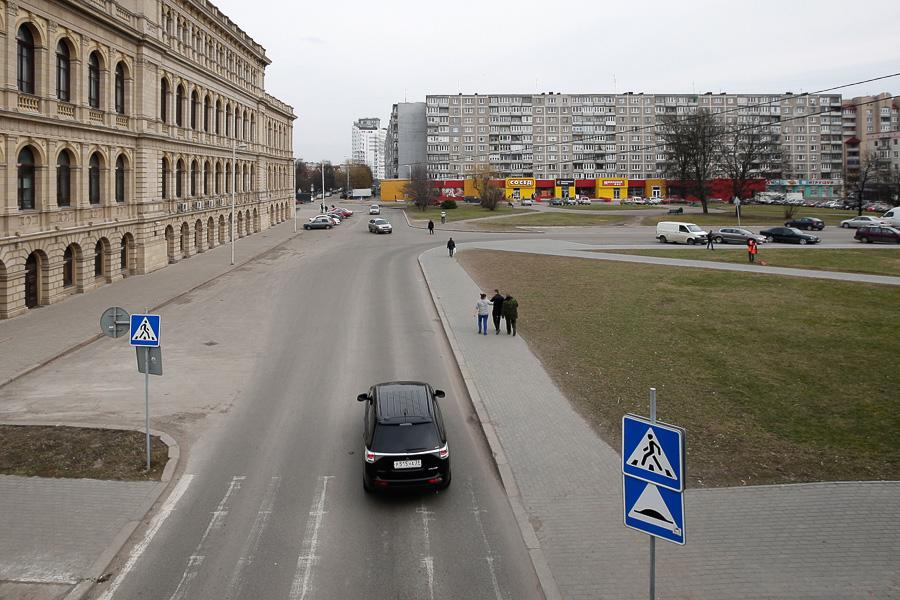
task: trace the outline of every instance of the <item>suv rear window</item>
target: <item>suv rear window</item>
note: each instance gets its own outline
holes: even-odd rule
[[[387,424],[379,422],[376,426],[371,448],[373,452],[392,453],[399,453],[432,450],[442,445],[438,434],[436,425],[432,422],[421,423]]]

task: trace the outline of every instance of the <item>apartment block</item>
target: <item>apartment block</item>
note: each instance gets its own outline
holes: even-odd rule
[[[377,180],[385,179],[385,170],[384,157],[386,133],[384,129],[380,127],[380,118],[361,118],[354,122],[352,128],[352,161],[357,164],[365,164],[371,169],[373,177]]]
[[[385,178],[394,179],[404,176],[408,177],[412,168],[418,165],[427,166],[426,141],[426,106],[425,102],[404,103],[393,104],[391,114],[385,137]]]
[[[843,158],[847,172],[852,174],[860,168],[861,153],[869,153],[877,148],[882,151],[884,145],[875,141],[885,138],[889,139],[892,132],[900,131],[900,104],[888,93],[883,93],[873,96],[862,96],[843,101],[842,110],[842,126]]]

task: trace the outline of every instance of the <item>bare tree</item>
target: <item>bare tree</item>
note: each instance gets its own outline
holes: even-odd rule
[[[436,196],[437,191],[434,186],[432,180],[428,178],[427,168],[423,165],[414,165],[411,170],[411,177],[404,187],[404,195],[413,200],[414,205],[423,211],[429,206],[431,202]]]
[[[768,154],[769,148],[763,141],[762,136],[756,130],[735,126],[725,132],[721,149],[721,169],[723,174],[730,179],[732,188],[732,198],[745,199],[748,181],[757,178],[764,159]]]
[[[667,171],[690,181],[693,193],[698,197],[702,205],[704,214],[708,214],[708,200],[709,182],[715,175],[721,163],[723,127],[707,109],[699,109],[695,114],[669,119],[664,125],[660,134],[666,145]]]
[[[504,189],[492,184],[493,179],[498,175],[488,167],[484,166],[479,168],[474,177],[473,183],[479,198],[481,206],[491,211],[495,210],[502,199],[504,195]]]
[[[885,162],[889,162],[881,158],[877,152],[870,151],[860,156],[860,164],[859,169],[848,174],[847,181],[847,186],[848,192],[856,196],[855,202],[858,215],[862,215],[866,190],[878,181],[879,176],[884,170],[884,166]]]

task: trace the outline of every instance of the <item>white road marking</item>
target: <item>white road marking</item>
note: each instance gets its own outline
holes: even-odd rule
[[[503,600],[504,597],[498,583],[494,566],[494,556],[484,528],[481,516],[482,511],[479,507],[474,490],[470,484],[469,488],[472,504],[472,511],[477,525],[487,552],[485,559],[487,563],[496,600]]]
[[[316,554],[318,545],[319,533],[325,513],[325,500],[327,492],[327,482],[334,476],[323,476],[318,478],[321,488],[309,513],[310,518],[307,522],[302,545],[302,551],[298,558],[295,574],[290,593],[290,600],[305,600],[309,591],[313,567],[318,558]]]
[[[173,510],[175,506],[187,489],[195,475],[186,474],[179,481],[156,515],[151,519],[150,524],[141,541],[133,547],[125,564],[118,574],[112,581],[107,589],[99,600],[110,600],[129,573],[132,569]]]
[[[422,520],[425,542],[425,555],[421,559],[426,571],[429,599],[434,600],[434,560],[430,552],[430,540],[429,521],[432,520],[433,511],[427,510],[423,500],[417,511],[421,516]]]
[[[242,553],[228,587],[226,598],[240,598],[245,584],[243,577],[245,568],[251,564],[258,549],[262,533],[271,514],[275,496],[280,485],[281,477],[272,477],[263,497],[260,507],[249,534]]]
[[[221,527],[228,512],[228,503],[233,493],[240,488],[240,484],[246,477],[234,475],[225,494],[213,512],[209,522],[193,554],[189,557],[187,566],[178,585],[169,600],[182,600],[187,597],[187,591],[198,574],[206,555],[208,538],[211,532]]]

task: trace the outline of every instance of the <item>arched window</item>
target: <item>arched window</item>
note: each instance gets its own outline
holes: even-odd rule
[[[175,119],[177,127],[183,126],[183,115],[184,93],[184,88],[182,85],[178,85],[176,92]]]
[[[197,184],[197,170],[198,168],[197,161],[192,161],[190,169],[190,196],[192,197],[196,196]]]
[[[181,198],[183,194],[184,164],[182,160],[179,160],[176,165],[176,197]]]
[[[208,161],[204,164],[203,179],[203,195],[208,197],[209,193],[210,169],[210,164]]]
[[[88,102],[90,107],[96,109],[100,109],[100,61],[97,51],[90,53],[88,67]]]
[[[100,168],[100,154],[95,152],[95,153],[91,155],[89,162],[89,200],[90,204],[95,205],[100,204],[101,196],[101,192],[100,181],[101,177]]]
[[[226,165],[225,176],[225,193],[231,193],[232,189],[232,167],[230,163]]]
[[[30,27],[23,25],[19,27],[16,38],[17,42],[17,84],[20,92],[31,94],[35,94],[35,56],[34,39]]]
[[[104,273],[104,259],[103,261],[104,247],[103,241],[102,239],[97,242],[95,246],[94,257],[94,272],[95,276],[102,276]]]
[[[221,101],[217,100],[215,105],[214,124],[215,122],[214,128],[215,134],[218,135],[220,134],[221,107]]]
[[[18,191],[18,206],[19,210],[31,210],[35,208],[35,161],[33,151],[27,147],[21,150],[18,156],[17,169]]]
[[[235,112],[234,135],[235,139],[241,139],[242,135],[242,125],[240,109],[236,107]]]
[[[57,203],[59,207],[69,207],[71,204],[71,160],[68,151],[63,150],[59,155],[57,161]]]
[[[74,283],[74,274],[75,270],[74,259],[74,249],[72,245],[69,245],[64,252],[63,283],[64,287],[71,287]]]
[[[230,104],[226,105],[225,120],[225,136],[230,138],[231,134],[231,128],[232,110]]]
[[[117,64],[115,72],[115,111],[119,114],[125,114],[125,71],[123,63],[121,62]]]
[[[191,102],[190,125],[191,128],[197,130],[197,116],[199,101],[198,95],[196,91],[193,91],[191,95]]]
[[[168,195],[169,169],[170,171],[169,162],[166,158],[162,158],[161,170],[162,180],[161,182],[162,186],[161,195],[162,199],[167,199]]]
[[[214,186],[215,190],[215,194],[220,194],[222,188],[221,183],[222,173],[221,164],[217,163],[215,167],[215,181]]]
[[[160,86],[160,118],[164,123],[168,123],[168,110],[167,110],[169,90],[169,85],[167,79],[162,79]]]
[[[210,100],[207,94],[204,99],[204,114],[203,118],[204,120],[204,126],[203,128],[204,132],[209,132],[209,124],[211,116],[211,109]]]
[[[115,176],[115,198],[116,202],[121,203],[125,202],[126,195],[125,184],[125,159],[123,155],[121,155],[116,159]]]
[[[57,97],[60,101],[69,102],[70,100],[71,77],[70,70],[71,63],[69,46],[66,42],[61,40],[57,45],[56,54],[56,83]]]

